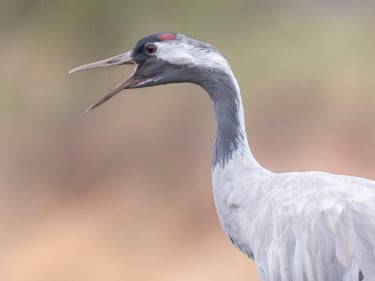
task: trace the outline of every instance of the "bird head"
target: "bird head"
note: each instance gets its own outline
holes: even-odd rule
[[[97,102],[87,109],[88,111],[100,105],[124,89],[140,88],[171,83],[189,82],[198,84],[205,70],[212,72],[216,69],[225,68],[229,67],[225,59],[219,53],[216,48],[209,44],[200,42],[180,34],[170,33],[161,33],[148,36],[138,41],[133,50],[124,53],[104,60],[80,66],[71,70],[69,73],[78,71],[111,66],[127,64],[133,64],[135,67],[131,75],[112,89]]]

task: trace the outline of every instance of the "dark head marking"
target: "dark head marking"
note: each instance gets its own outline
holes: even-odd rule
[[[164,41],[177,39],[177,34],[171,33],[156,33],[158,34],[153,34],[145,37],[139,40],[133,50],[134,53],[136,53],[142,50],[147,44]]]
[[[138,41],[132,52],[132,57],[135,62],[139,64],[143,64],[148,58],[149,60],[149,56],[145,54],[145,51],[147,51],[147,46],[156,42],[161,42],[165,41],[176,40],[177,38],[177,34],[164,32],[163,33],[159,33],[150,35],[143,38]]]

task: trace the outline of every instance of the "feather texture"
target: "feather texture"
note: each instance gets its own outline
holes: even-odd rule
[[[225,211],[221,211],[221,218],[224,229],[235,240],[237,245],[242,245],[239,250],[251,250],[262,281],[291,281],[316,281],[359,280],[359,271],[361,270],[366,281],[375,281],[375,183],[369,180],[320,172],[286,173],[272,173],[268,172],[257,178],[248,173],[248,178],[243,177],[241,185],[241,192],[235,187],[230,188],[233,183],[229,178],[228,182],[221,186],[226,186],[233,204],[237,205],[236,216],[233,215],[234,210],[227,206],[220,195],[215,196],[218,208]],[[220,188],[214,178],[214,189],[216,194]],[[226,174],[225,168],[219,173]],[[238,228],[247,231],[238,232]]]

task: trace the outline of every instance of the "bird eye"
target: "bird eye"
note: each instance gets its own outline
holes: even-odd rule
[[[151,44],[147,46],[146,49],[149,54],[152,54],[156,52],[157,51],[157,47],[153,44]]]

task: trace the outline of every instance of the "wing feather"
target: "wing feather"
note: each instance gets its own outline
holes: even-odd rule
[[[284,190],[283,194],[278,193],[267,198],[272,200],[272,234],[262,241],[263,248],[261,252],[254,244],[255,261],[258,267],[263,268],[263,281],[358,281],[361,270],[365,281],[375,281],[375,182],[363,179],[316,172],[311,172],[309,180],[304,173],[302,180],[297,174],[284,175],[282,181]]]

